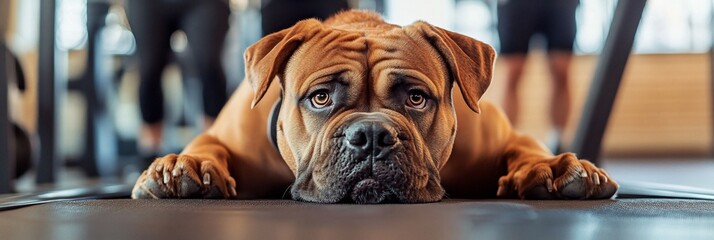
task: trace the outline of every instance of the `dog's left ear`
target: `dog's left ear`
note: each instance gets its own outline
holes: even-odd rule
[[[478,102],[488,87],[491,82],[495,56],[495,52],[493,48],[487,44],[469,37],[437,27],[422,21],[418,21],[411,25],[406,27],[415,29],[421,33],[438,51],[447,63],[453,78],[460,87],[463,97],[470,108],[475,112],[479,112]]]
[[[314,19],[308,19],[299,22],[291,27],[269,35],[263,38],[254,44],[248,47],[244,56],[245,64],[246,80],[250,82],[254,92],[254,96],[251,107],[254,107],[262,99],[271,83],[274,78],[283,74],[286,65],[290,57],[298,47],[318,30],[322,25],[321,21]]]

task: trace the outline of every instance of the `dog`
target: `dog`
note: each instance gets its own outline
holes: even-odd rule
[[[605,171],[571,153],[554,155],[537,140],[514,131],[504,114],[492,104],[479,101],[491,82],[495,53],[492,47],[478,40],[419,21],[407,26],[388,24],[376,13],[352,10],[339,13],[323,21],[312,19],[304,20],[287,29],[267,36],[245,50],[246,78],[229,100],[212,126],[196,138],[179,154],[171,154],[157,159],[141,174],[132,191],[132,198],[236,198],[240,199],[281,198],[289,194],[295,200],[326,203],[348,202],[361,203],[381,203],[385,202],[416,203],[440,201],[446,195],[451,198],[588,199],[607,199],[616,193],[618,185]]]

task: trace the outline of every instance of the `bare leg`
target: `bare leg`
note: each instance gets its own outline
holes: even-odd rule
[[[551,99],[551,109],[550,107],[551,122],[556,131],[561,135],[567,124],[570,113],[571,101],[571,96],[569,86],[569,81],[568,72],[572,56],[572,52],[560,51],[553,51],[548,53],[549,65],[553,81],[553,89]],[[561,138],[563,136],[557,136]]]
[[[162,122],[161,122],[151,124],[147,123],[143,124],[140,132],[139,145],[140,152],[149,153],[157,153],[161,150],[162,138],[163,126]]]
[[[504,110],[513,125],[517,125],[519,116],[519,103],[518,88],[526,59],[526,54],[512,54],[505,56],[501,56],[502,62],[506,69],[506,89],[504,95],[503,104]]]
[[[204,129],[208,129],[214,124],[215,120],[215,118],[208,116],[204,115],[203,119],[204,123]]]

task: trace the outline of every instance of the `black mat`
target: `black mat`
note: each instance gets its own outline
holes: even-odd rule
[[[623,183],[617,200],[588,201],[448,200],[437,203],[408,205],[339,205],[315,204],[283,200],[248,201],[230,200],[87,200],[97,198],[127,198],[131,185],[97,185],[92,187],[0,196],[0,219],[0,239],[470,239],[474,238],[535,239],[714,239],[714,202],[703,199],[714,199],[712,190],[648,183]]]
[[[336,205],[314,204],[283,200],[250,201],[228,200],[140,200],[119,199],[115,200],[85,200],[50,203],[0,212],[0,239],[491,239],[495,238],[504,239],[714,239],[714,201],[669,199],[634,199],[586,201],[448,200],[439,203],[406,205]]]

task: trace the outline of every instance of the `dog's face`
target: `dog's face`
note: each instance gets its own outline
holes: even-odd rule
[[[382,23],[376,26],[355,25],[334,23],[330,25],[314,20],[306,20],[287,30],[268,36],[249,49],[246,58],[249,78],[256,91],[255,105],[259,100],[272,79],[277,76],[283,91],[281,108],[277,125],[279,151],[297,178],[290,191],[295,199],[318,202],[354,201],[360,203],[375,203],[387,201],[410,202],[428,202],[441,200],[444,192],[440,184],[439,171],[449,157],[456,131],[456,119],[451,96],[452,85],[456,82],[460,84],[472,109],[478,110],[477,101],[490,82],[491,65],[494,57],[492,49],[481,42],[456,34],[457,40],[449,34],[455,34],[421,22],[403,28]],[[469,65],[473,70],[461,70],[457,64]],[[454,41],[467,41],[467,50]],[[478,55],[469,57],[468,50]],[[347,14],[365,14],[351,12]],[[473,81],[466,84],[461,81]]]

